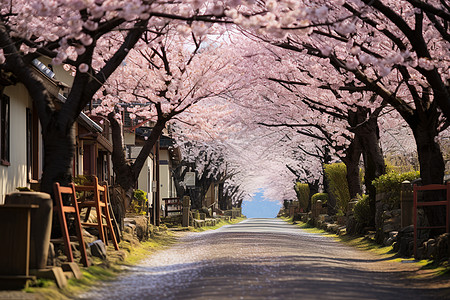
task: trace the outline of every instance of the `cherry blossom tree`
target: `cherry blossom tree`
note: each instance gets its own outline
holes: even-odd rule
[[[364,159],[368,171],[366,181],[370,183],[374,178],[384,173],[384,161],[378,146],[377,125],[376,121],[379,109],[369,119],[367,110],[341,100],[347,96],[348,90],[339,90],[327,84],[326,79],[314,78],[309,74],[322,72],[326,73],[326,65],[318,59],[309,57],[298,59],[289,51],[277,49],[268,45],[260,47],[259,51],[247,55],[245,70],[253,70],[254,82],[251,86],[251,92],[253,96],[246,107],[252,107],[256,116],[250,121],[270,127],[284,127],[291,128],[294,134],[316,139],[316,142],[331,147],[342,160],[348,165],[348,182],[354,198],[361,190],[359,184],[359,163],[361,155],[366,148]],[[248,49],[257,49],[261,43],[249,41]],[[350,89],[367,98],[366,102],[370,104],[370,93],[364,94],[356,89]],[[241,103],[243,98],[249,97],[242,93],[237,97]],[[317,155],[317,149],[303,152]],[[330,77],[340,74],[328,71]],[[254,65],[249,68],[251,58]]]
[[[2,75],[16,80],[24,84],[35,102],[42,128],[44,143],[44,170],[41,183],[41,190],[51,193],[53,182],[58,181],[65,185],[70,179],[74,146],[73,124],[79,114],[123,61],[135,44],[146,34],[144,39],[159,36],[168,19],[178,22],[180,33],[192,31],[196,35],[205,34],[213,23],[232,23],[234,19],[238,20],[252,17],[271,10],[273,5],[271,1],[265,3],[257,1],[209,1],[189,0],[167,1],[163,2],[147,0],[120,1],[116,0],[63,0],[35,1],[12,0],[2,2],[0,8],[0,66]],[[53,64],[66,64],[74,68],[75,75],[71,91],[60,109],[56,108],[48,92],[36,76],[31,72],[30,63],[33,59],[43,55],[53,59]],[[304,8],[298,8],[299,15]],[[260,26],[267,27],[268,23]]]
[[[276,80],[291,89],[292,85],[313,85],[317,88],[326,88],[340,93],[338,99],[352,108],[365,114],[371,112],[370,117],[362,115],[349,124],[356,130],[376,119],[382,108],[388,104],[395,108],[412,130],[416,142],[420,165],[422,181],[425,184],[442,182],[444,171],[444,164],[437,140],[438,134],[448,128],[449,105],[450,101],[448,85],[448,7],[437,2],[427,3],[419,1],[312,1],[310,5],[318,7],[309,17],[305,26],[298,26],[297,31],[287,28],[282,35],[279,27],[277,36],[263,35],[248,24],[241,24],[267,42],[298,54],[298,61],[309,61],[312,56],[317,63],[305,68],[303,63],[299,68],[309,77],[301,81],[290,79],[291,73],[287,74],[288,79]],[[316,107],[329,107],[329,100],[325,102],[313,103]],[[373,163],[383,168],[382,160],[376,158]],[[320,85],[310,82],[319,79]],[[324,68],[319,65],[328,65],[328,69]],[[376,126],[372,133],[377,133]],[[377,143],[378,139],[371,139]]]
[[[330,13],[311,21],[316,27],[307,38],[298,38],[292,35],[278,45],[285,48],[309,55],[328,59],[331,66],[346,76],[346,81],[360,88],[376,93],[382,100],[395,108],[412,129],[416,141],[421,169],[421,176],[424,184],[442,182],[444,166],[439,146],[435,140],[439,132],[447,128],[448,122],[442,118],[441,112],[448,115],[445,103],[449,101],[448,86],[448,41],[441,34],[439,22],[445,22],[445,8],[443,8],[440,21],[436,23],[431,22],[429,13],[416,8],[405,1],[390,2],[388,8],[383,1],[340,1],[332,3],[317,1],[317,5],[322,5]],[[343,85],[330,78],[330,84]]]
[[[0,7],[0,62],[3,75],[13,77],[27,88],[35,103],[43,130],[44,150],[44,165],[41,186],[42,191],[51,193],[53,182],[58,181],[65,185],[70,181],[74,144],[73,125],[78,115],[121,63],[128,53],[146,32],[158,31],[164,18],[195,22],[189,24],[194,31],[204,31],[209,27],[203,22],[219,22],[226,17],[223,10],[216,16],[210,9],[199,11],[196,6],[204,1],[170,1],[163,3],[152,1],[105,1],[101,0],[77,1],[58,0],[44,1],[3,1]],[[57,109],[45,87],[30,69],[30,61],[42,55],[53,58],[53,64],[66,64],[75,68],[75,76],[71,90],[61,109]]]
[[[151,40],[147,34],[130,52],[126,60],[109,79],[95,97],[101,104],[92,112],[107,114],[113,130],[113,165],[117,182],[125,191],[130,192],[134,188],[144,163],[166,126],[176,120],[188,123],[192,126],[206,124],[208,119],[214,119],[218,117],[214,103],[214,99],[233,90],[236,83],[229,66],[233,58],[232,52],[227,49],[219,42],[205,40],[205,36],[197,36],[193,31],[185,36],[179,34],[179,24],[174,26],[166,22],[163,30],[159,31]],[[137,158],[134,162],[127,161],[124,156],[121,127],[115,110],[119,102],[127,105],[127,110],[131,119],[136,119],[141,123],[149,122],[152,128],[151,132]],[[208,180],[213,177],[207,176],[204,181],[206,186]],[[208,130],[208,134],[212,134],[212,130]],[[210,104],[206,103],[210,99]]]

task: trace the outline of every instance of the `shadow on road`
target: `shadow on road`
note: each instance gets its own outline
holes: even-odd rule
[[[375,257],[339,243],[329,237],[308,233],[297,227],[276,219],[249,219],[239,224],[223,227],[219,230],[186,236],[179,244],[152,257],[138,266],[131,268],[127,275],[117,281],[89,294],[84,295],[83,299],[95,299],[100,296],[104,299],[181,299],[415,299],[442,299],[442,293],[449,290],[415,289],[413,280],[407,280],[404,272],[392,272],[382,269],[390,264],[382,258]]]

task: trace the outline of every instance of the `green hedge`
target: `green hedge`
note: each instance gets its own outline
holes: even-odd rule
[[[419,178],[421,174],[417,171],[410,172],[402,173],[401,174],[393,172],[388,173],[380,176],[376,179],[371,182],[375,186],[377,193],[387,193],[387,196],[383,198],[383,202],[398,205],[400,201],[401,183],[406,180],[411,181]]]
[[[328,202],[328,194],[326,193],[316,193],[311,197],[311,201],[313,205],[314,204],[319,200],[321,200],[323,204],[324,204]]]
[[[297,195],[297,200],[298,198],[300,208],[302,208],[305,212],[308,207],[309,201],[309,185],[298,182],[297,182],[295,186],[295,190]]]
[[[324,165],[324,169],[326,177],[329,183],[330,193],[334,196],[336,200],[337,210],[342,213],[346,211],[348,203],[350,200],[350,196],[347,182],[346,177],[347,173],[345,163],[336,163]]]
[[[357,202],[354,207],[354,214],[355,218],[359,224],[360,224],[364,227],[369,225],[369,221],[371,220],[372,216],[369,199],[369,196],[364,194],[362,196],[358,194],[357,197]]]

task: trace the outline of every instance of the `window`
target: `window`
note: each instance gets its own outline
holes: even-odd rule
[[[1,95],[0,100],[0,165],[9,165],[10,156],[10,130],[9,126],[10,120],[10,101],[9,97],[5,95]]]

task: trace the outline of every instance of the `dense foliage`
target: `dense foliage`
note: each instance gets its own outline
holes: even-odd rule
[[[354,214],[355,218],[360,225],[364,227],[369,225],[369,221],[370,219],[372,214],[369,201],[369,196],[364,194],[362,195],[358,195],[357,198],[357,202],[354,207]]]
[[[399,205],[401,188],[402,181],[411,181],[419,178],[421,174],[417,171],[411,171],[413,172],[399,173],[391,172],[386,174],[379,177],[373,181],[374,186],[376,187],[377,193],[385,193],[385,196],[381,198],[383,202],[388,203],[392,205]]]
[[[320,200],[324,204],[326,204],[328,201],[328,194],[326,193],[317,193],[313,195],[312,194],[311,200],[312,204],[314,204],[318,201]]]
[[[417,149],[424,184],[441,182],[445,167],[438,141],[448,129],[446,118],[450,117],[448,4],[444,1],[374,0],[325,0],[303,1],[281,0],[252,1],[236,0],[211,1],[199,0],[166,1],[70,0],[32,1],[2,1],[0,8],[0,76],[3,82],[21,82],[29,91],[40,119],[44,143],[43,175],[41,182],[44,191],[51,192],[54,181],[67,183],[71,180],[75,143],[71,128],[80,112],[93,100],[103,103],[95,109],[97,113],[116,110],[125,103],[131,119],[156,122],[143,150],[133,165],[126,163],[121,140],[117,139],[113,161],[117,181],[127,190],[133,186],[146,159],[166,125],[176,121],[196,126],[189,138],[207,136],[222,142],[225,134],[215,129],[225,128],[235,141],[226,143],[230,153],[226,158],[236,172],[231,180],[241,184],[248,195],[263,185],[272,200],[295,199],[292,185],[295,180],[318,179],[322,162],[338,159],[357,170],[361,152],[365,150],[365,158],[378,144],[378,133],[407,125],[411,131],[403,143],[394,138],[403,147],[409,143]],[[55,108],[47,90],[32,74],[29,62],[43,55],[51,59],[53,67],[73,72],[72,88],[60,110]],[[346,184],[343,164],[340,172],[327,168],[331,189],[340,210],[344,210],[349,199],[359,190],[358,179]],[[216,105],[219,100],[238,99],[235,110]],[[367,182],[385,172],[378,163]],[[232,116],[219,127],[216,121],[224,114]],[[272,132],[253,128],[262,123],[273,128]],[[371,123],[371,136],[367,135],[363,126]],[[357,178],[358,173],[348,171],[348,177]],[[246,34],[231,40],[236,32]],[[231,127],[245,122],[245,128]],[[397,113],[391,118],[386,118],[393,110]],[[379,116],[382,129],[376,127]]]
[[[336,163],[332,164],[324,165],[324,169],[329,185],[330,189],[330,193],[334,196],[336,200],[336,204],[338,212],[345,212],[347,208],[347,205],[350,200],[350,196],[348,186],[346,179],[346,175],[347,173],[345,164],[341,163]]]
[[[297,198],[299,202],[299,207],[305,211],[308,207],[310,198],[309,195],[309,186],[310,185],[298,182],[297,182],[295,186],[295,190],[297,195]]]
[[[147,208],[148,208],[148,204],[147,193],[142,190],[138,189],[134,191],[132,203],[132,210],[137,213],[146,214]]]

